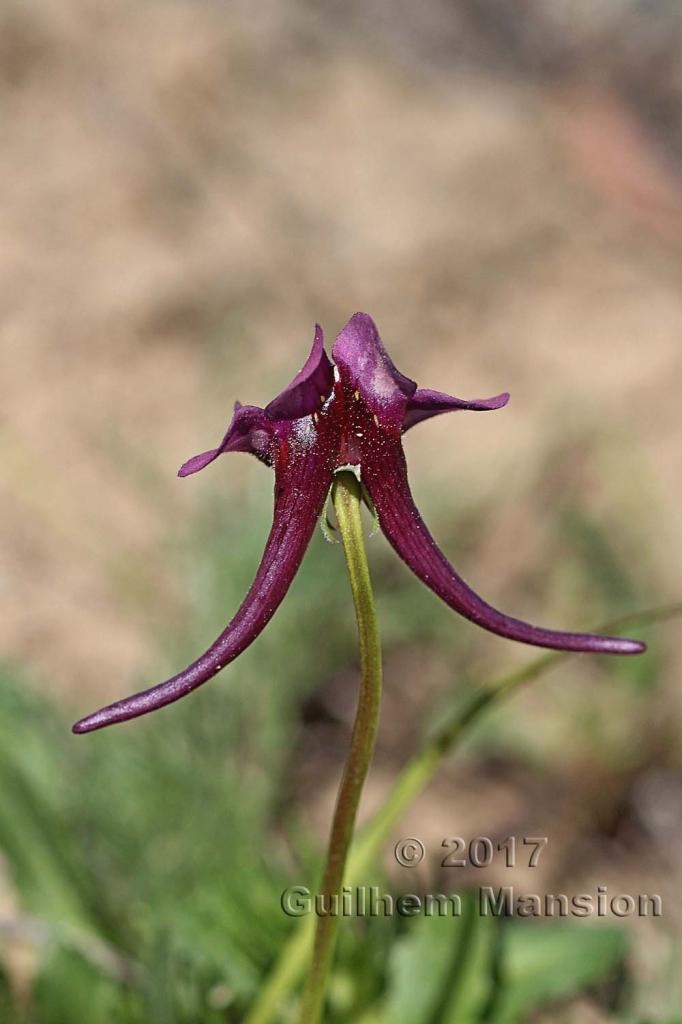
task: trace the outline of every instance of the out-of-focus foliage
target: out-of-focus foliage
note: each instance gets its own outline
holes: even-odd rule
[[[3,970],[0,989],[4,1020],[12,1024],[82,1024],[103,1021],[125,1024],[193,1024],[242,1020],[296,921],[281,912],[280,894],[290,884],[316,885],[321,849],[304,817],[309,790],[299,760],[309,758],[318,772],[328,770],[319,748],[329,727],[342,739],[329,770],[332,787],[340,769],[348,721],[339,688],[354,689],[354,628],[340,548],[326,545],[319,535],[281,612],[255,647],[198,694],[146,720],[83,738],[71,737],[65,713],[41,696],[39,681],[7,665],[0,684],[0,843],[4,883],[11,898],[0,916]],[[480,917],[466,894],[461,918],[373,919],[345,922],[328,1000],[331,1021],[519,1024],[544,1007],[569,1007],[574,997],[597,992],[602,1008],[627,1007],[627,944],[624,930],[555,920],[541,924]],[[383,544],[370,547],[380,610],[386,629],[387,697],[384,738],[376,762],[393,775],[434,719],[433,703],[446,710],[476,675],[476,634],[416,584]],[[219,503],[210,493],[187,533],[168,535],[191,594],[191,616],[167,638],[162,662],[170,671],[222,625],[221,609],[235,608],[255,566],[268,520],[258,498],[248,498],[227,531]],[[586,590],[605,562],[613,565],[613,583],[594,607],[615,609],[648,588],[646,576],[637,580],[618,553],[620,545],[592,523],[584,559],[580,553],[584,530],[570,525],[561,542],[574,548],[572,587]],[[478,728],[466,771],[480,774],[503,751],[513,773],[549,756],[541,743],[512,743],[513,704]],[[655,682],[657,658],[647,658],[646,688],[628,686],[630,671],[621,661],[599,662],[600,685],[619,700],[630,722]],[[443,658],[448,666],[441,685],[414,704],[403,722],[414,679],[399,679],[398,666],[416,652],[423,666],[422,687]],[[144,573],[132,567],[123,594],[133,606],[147,597],[138,592]],[[476,533],[484,535],[500,512],[487,502],[476,509]],[[412,891],[413,879],[378,873],[375,879],[394,892]],[[524,572],[531,590],[551,585],[539,562]],[[602,747],[608,771],[628,730]],[[432,874],[431,890],[460,884]],[[281,1020],[293,1019],[295,995]],[[461,892],[486,878],[466,879]],[[408,743],[394,744],[407,725]]]
[[[32,948],[29,994],[22,997],[12,955],[6,955],[1,991],[7,1021],[70,1024],[97,1020],[157,1024],[240,1020],[292,923],[280,910],[280,894],[293,881],[286,846],[269,831],[268,815],[278,794],[277,775],[265,786],[225,739],[225,723],[235,709],[235,700],[215,697],[168,721],[163,731],[146,727],[98,740],[97,750],[83,745],[74,757],[63,718],[5,671],[0,692],[0,731],[4,742],[0,766],[0,842],[21,901],[13,918],[2,921],[8,949],[27,942]],[[624,958],[623,934],[612,929],[550,924],[538,929],[478,916],[473,899],[465,900],[463,916],[362,922],[344,943],[330,996],[333,1020],[411,1022],[523,1021],[524,1012],[612,977]],[[305,878],[314,890],[314,865],[300,863],[295,879]]]

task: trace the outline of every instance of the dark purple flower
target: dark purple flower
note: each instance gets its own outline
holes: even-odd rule
[[[356,313],[337,337],[332,352],[335,368],[324,351],[322,329],[317,325],[311,355],[292,383],[265,408],[237,404],[228,430],[217,448],[193,457],[180,468],[179,476],[190,476],[226,452],[248,452],[275,469],[274,519],[259,569],[245,600],[226,629],[198,660],[169,680],[102,709],[76,723],[73,730],[80,734],[135,717],[173,702],[206,682],[256,639],[281,603],[296,573],[323,509],[336,470],[356,466],[387,540],[415,574],[454,610],[493,633],[528,644],[568,651],[634,655],[646,649],[643,643],[628,639],[558,631],[537,627],[499,612],[476,594],[459,576],[433,540],[416,507],[410,491],[401,437],[407,429],[432,416],[461,409],[483,411],[506,406],[509,396],[506,392],[490,399],[466,401],[435,391],[423,390],[396,369],[383,346],[374,323],[367,314]]]

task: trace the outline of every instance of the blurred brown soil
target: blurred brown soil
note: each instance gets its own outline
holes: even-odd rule
[[[502,427],[493,418],[459,422],[456,448],[449,425],[435,423],[409,443],[417,483],[485,470],[492,477],[512,460],[527,468],[539,457],[549,416],[605,422],[621,433],[650,466],[669,565],[680,554],[679,487],[680,280],[679,181],[671,164],[664,176],[632,114],[610,95],[516,76],[501,80],[467,62],[459,73],[373,55],[318,25],[315,46],[306,47],[276,3],[258,18],[209,4],[67,3],[6,7],[3,22],[0,275],[3,300],[2,413],[3,502],[2,645],[10,655],[27,662],[54,686],[118,693],[147,651],[148,636],[121,606],[112,577],[121,558],[149,564],[154,586],[181,595],[155,551],[166,520],[189,512],[196,493],[173,479],[182,458],[220,435],[232,397],[263,402],[301,363],[316,318],[333,334],[356,307],[372,311],[406,373],[472,396],[510,388],[513,398]],[[117,445],[142,457],[158,471],[159,489],[152,497],[116,455]],[[207,370],[225,381],[207,386]],[[234,474],[260,473],[240,463]]]

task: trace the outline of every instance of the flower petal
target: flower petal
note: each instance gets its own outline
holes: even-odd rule
[[[534,626],[506,615],[492,607],[473,591],[459,576],[433,540],[415,505],[409,487],[404,455],[400,444],[385,447],[375,459],[369,453],[362,465],[362,479],[374,503],[381,528],[394,549],[418,577],[447,604],[469,620],[498,635],[536,646],[568,651],[619,654],[636,654],[645,650],[645,645],[638,641],[622,638],[556,631]]]
[[[283,444],[276,466],[275,502],[273,523],[256,577],[243,603],[225,630],[204,654],[183,671],[164,682],[130,697],[118,701],[80,720],[73,728],[74,733],[84,733],[140,716],[174,702],[205,683],[242,652],[258,637],[281,603],[299,567],[323,508],[332,478],[331,459],[325,447],[329,440],[318,436],[318,444],[307,448],[295,442]]]
[[[311,352],[305,364],[288,387],[281,392],[265,409],[267,416],[273,420],[279,419],[292,420],[307,416],[320,409],[333,390],[334,382],[333,366],[324,349],[322,327],[318,324],[315,328],[314,340]]]
[[[246,406],[236,403],[233,416],[227,431],[218,447],[195,456],[183,464],[178,471],[178,476],[185,477],[203,469],[225,452],[246,452],[255,455],[263,461],[271,463],[270,451],[274,430],[263,409],[255,406]]]
[[[403,431],[406,431],[416,424],[434,416],[447,412],[459,410],[484,411],[499,409],[503,407],[508,403],[510,395],[506,392],[488,399],[472,400],[464,400],[437,391],[420,389],[408,401],[403,423]]]
[[[337,337],[333,347],[332,354],[347,390],[358,393],[372,412],[381,418],[387,412],[392,413],[397,407],[403,413],[406,400],[413,396],[417,388],[416,383],[399,372],[385,350],[374,322],[367,313],[355,313]]]

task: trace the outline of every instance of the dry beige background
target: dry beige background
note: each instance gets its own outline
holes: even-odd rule
[[[421,381],[469,396],[510,389],[513,402],[501,416],[431,424],[408,441],[418,488],[479,469],[487,485],[513,463],[523,481],[545,446],[548,431],[606,422],[620,439],[624,473],[636,473],[659,510],[650,543],[674,593],[680,561],[680,430],[682,198],[676,164],[617,85],[623,46],[596,76],[589,18],[577,4],[575,26],[586,56],[566,73],[538,77],[525,50],[505,73],[461,24],[452,49],[430,47],[448,13],[433,3],[428,17],[401,33],[381,5],[346,25],[333,4],[317,12],[270,3],[256,13],[238,4],[45,1],[4,6],[2,18],[0,290],[2,297],[2,647],[30,665],[54,688],[87,686],[112,696],[144,656],[149,639],[115,601],[110,572],[119,557],[151,558],[165,520],[186,514],[202,484],[173,478],[178,462],[220,437],[232,399],[263,402],[301,365],[317,319],[331,338],[356,308],[373,313],[401,369]],[[154,501],[118,463],[118,448],[143,448],[161,481]],[[155,560],[149,569],[154,585],[182,589]],[[260,468],[235,459],[234,478],[260,478]],[[608,4],[598,6],[602,49],[610,27]],[[550,22],[536,44],[552,55]]]

